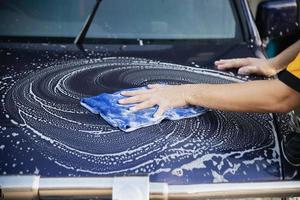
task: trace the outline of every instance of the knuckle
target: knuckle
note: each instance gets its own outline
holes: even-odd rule
[[[146,99],[150,96],[146,93],[142,94],[140,94],[139,97],[143,99]]]
[[[131,100],[132,102],[139,101],[139,98],[141,97],[135,96],[137,97],[132,97]]]
[[[138,110],[143,108],[143,105],[138,105],[134,107],[137,109]]]
[[[153,104],[153,102],[151,101],[147,101],[145,105],[148,106],[152,106]]]
[[[132,95],[133,93],[133,91],[128,91],[124,93],[127,95]]]
[[[151,104],[153,104],[157,103],[157,100],[154,98],[150,98],[148,102]]]

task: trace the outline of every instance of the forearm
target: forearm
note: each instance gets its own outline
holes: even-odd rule
[[[216,85],[210,84],[202,84],[186,85],[186,101],[188,104],[197,105],[214,109],[218,109],[226,111],[247,112],[286,112],[290,110],[299,105],[300,94],[294,95],[292,90],[285,85],[281,82],[277,80],[264,80],[262,81],[254,81],[242,83],[226,84],[220,84]]]
[[[292,62],[300,51],[300,40],[299,40],[292,45],[283,51],[275,57],[269,60],[274,67],[275,67],[277,71],[281,71],[281,70],[286,68],[289,63]]]

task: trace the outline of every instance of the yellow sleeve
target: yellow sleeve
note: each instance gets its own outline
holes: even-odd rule
[[[279,80],[280,80],[287,85],[297,91],[300,92],[300,52],[295,59],[295,60],[291,62],[288,66],[286,70],[284,70],[278,74],[278,76]]]

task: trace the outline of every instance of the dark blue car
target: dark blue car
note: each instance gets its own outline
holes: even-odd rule
[[[46,0],[0,0],[0,7],[0,151],[0,189],[3,199],[63,198],[102,199],[128,199],[181,199],[279,196],[280,197],[300,195],[300,185],[299,126],[295,113],[240,113],[211,110],[200,116],[181,120],[165,120],[159,124],[126,133],[111,126],[98,115],[93,114],[80,105],[80,99],[104,93],[112,93],[123,89],[144,86],[150,83],[180,84],[189,83],[230,83],[264,79],[264,77],[238,75],[236,70],[218,71],[214,65],[214,60],[241,57],[266,57],[265,44],[274,38],[295,34],[298,30],[298,2],[294,0],[284,1],[266,1],[259,6],[257,18],[258,30],[246,0],[153,0],[149,1],[135,0]],[[269,46],[269,51],[276,51]]]

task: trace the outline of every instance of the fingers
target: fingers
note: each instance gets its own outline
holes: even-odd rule
[[[133,111],[135,111],[133,112],[140,110],[152,107],[157,104],[149,100],[147,101],[145,101],[137,105],[132,107],[128,110]],[[162,116],[165,111],[167,110],[167,106],[159,105],[159,107],[153,117],[157,118]]]
[[[243,66],[245,66],[249,64],[249,59],[247,58],[239,58],[237,59],[230,59],[215,61],[215,66],[216,64],[217,68],[222,70],[225,69],[235,68],[239,68]]]
[[[118,103],[123,104],[138,103],[145,101],[149,98],[148,95],[138,95],[136,96],[131,97],[122,99],[121,98],[118,102]]]
[[[144,94],[149,93],[149,90],[134,90],[132,91],[125,91],[121,92],[121,95],[126,96],[134,96]],[[150,89],[153,89],[162,87],[162,85],[160,84],[150,84],[146,86]]]
[[[154,115],[155,118],[160,117],[164,114],[163,113],[167,110],[167,107],[162,105],[160,105],[158,109]]]
[[[134,90],[132,91],[125,91],[121,92],[121,95],[126,96],[132,96],[141,95],[149,92],[146,90]]]
[[[122,95],[130,98],[124,98],[119,100],[118,103],[123,104],[135,103],[139,103],[145,101],[149,99],[149,95],[154,92],[151,90],[162,86],[159,84],[152,84],[148,85],[149,89],[147,90],[141,90],[125,91],[121,92],[121,96]]]
[[[160,84],[149,84],[146,86],[150,89],[153,89],[162,87],[162,85]]]
[[[149,100],[144,102],[143,102],[137,105],[130,108],[131,111],[136,111],[152,107],[156,104],[154,103]]]
[[[244,75],[257,74],[259,75],[260,73],[260,71],[258,67],[256,66],[246,66],[244,67],[243,67],[238,70],[238,74]]]

